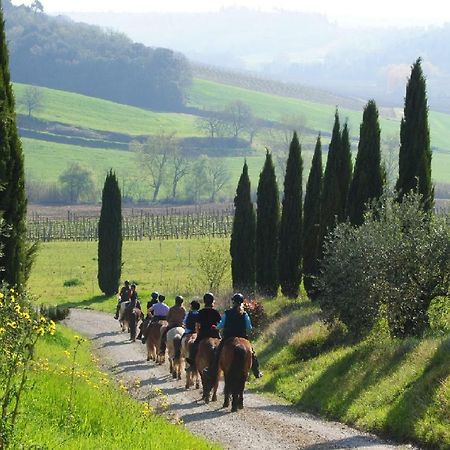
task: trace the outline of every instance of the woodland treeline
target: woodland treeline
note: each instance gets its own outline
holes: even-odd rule
[[[40,2],[34,2],[32,7],[23,6],[13,6],[9,0],[4,0],[2,4],[6,20],[6,28],[10,45],[10,67],[12,76],[15,81],[70,91],[132,105],[159,110],[179,111],[184,107],[186,89],[190,84],[192,76],[188,62],[182,54],[163,48],[151,48],[134,42],[123,34],[104,31],[99,27],[74,22],[62,16],[52,17],[47,15],[39,8]]]

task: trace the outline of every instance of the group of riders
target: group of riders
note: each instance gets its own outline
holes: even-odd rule
[[[202,309],[199,301],[195,300],[190,302],[190,308],[188,313],[183,306],[184,300],[182,296],[176,296],[174,306],[170,307],[165,303],[165,296],[156,292],[152,292],[150,300],[147,304],[147,313],[139,327],[140,331],[136,337],[138,318],[135,313],[137,309],[143,318],[142,310],[136,289],[136,285],[126,281],[120,291],[116,310],[115,319],[119,319],[119,312],[123,303],[126,303],[125,312],[129,324],[131,341],[141,340],[145,344],[149,327],[152,322],[167,321],[167,326],[161,335],[159,352],[164,356],[166,349],[167,331],[177,327],[183,327],[185,331],[183,337],[190,334],[197,333],[197,337],[191,347],[186,362],[190,365],[185,369],[195,371],[195,361],[200,342],[205,339],[214,338],[221,339],[220,330],[222,334],[222,338],[216,350],[213,361],[206,374],[212,377],[217,371],[221,351],[227,340],[237,337],[248,339],[248,335],[252,327],[250,317],[244,309],[244,296],[240,293],[235,293],[231,299],[232,307],[225,311],[222,316],[214,306],[215,301],[213,293],[206,293],[203,297],[204,306]],[[259,364],[254,351],[252,351],[252,372],[256,378],[260,378],[262,374],[259,368]]]

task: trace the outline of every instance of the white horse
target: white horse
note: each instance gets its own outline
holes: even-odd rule
[[[119,323],[121,327],[122,332],[129,332],[129,326],[128,319],[126,311],[128,304],[129,306],[130,301],[125,301],[120,304],[119,315]]]
[[[167,333],[167,343],[168,357],[170,366],[169,370],[175,380],[176,379],[181,380],[181,376],[184,359],[181,354],[181,340],[185,330],[183,327],[176,327],[171,329]]]

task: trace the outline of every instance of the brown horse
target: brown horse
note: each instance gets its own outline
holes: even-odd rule
[[[200,374],[203,388],[202,399],[207,403],[209,403],[210,399],[211,390],[213,390],[211,401],[217,401],[217,393],[219,378],[217,375],[214,385],[211,382],[209,377],[205,375],[204,370],[210,366],[215,355],[215,350],[221,340],[217,338],[205,338],[200,341],[195,361],[196,368]]]
[[[145,332],[146,336],[147,361],[154,360],[157,364],[162,364],[163,358],[159,354],[160,342],[161,332],[161,328],[167,326],[167,321],[162,320],[155,322],[151,322],[148,326]]]
[[[184,360],[189,357],[190,353],[190,349],[196,338],[198,334],[194,333],[189,333],[191,334],[184,335],[182,339],[181,346],[181,355]],[[199,375],[197,370],[186,370],[186,381],[185,388],[188,389],[193,386],[195,380],[195,388],[198,389],[199,387]]]
[[[239,409],[243,409],[243,392],[248,376],[249,371],[252,365],[252,348],[250,342],[243,338],[235,337],[227,340],[224,345],[221,352],[219,362],[219,368],[223,371],[225,383],[224,395],[225,397],[223,407],[229,407],[230,399],[232,395],[232,406],[231,411],[235,412]]]

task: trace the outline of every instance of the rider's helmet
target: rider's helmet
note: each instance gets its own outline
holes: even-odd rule
[[[160,303],[161,301],[161,303],[165,301],[165,295],[161,294],[159,294],[158,299]]]
[[[130,284],[128,280],[126,280],[125,282],[124,280],[124,285],[128,287]]]
[[[196,300],[192,300],[194,301],[191,301],[190,305],[192,309],[192,310],[197,311],[200,309],[200,303]]]
[[[214,295],[211,293],[206,293],[205,295],[204,293],[203,299],[205,306],[212,306],[212,305],[214,301]]]
[[[177,295],[179,296],[176,296],[175,301],[176,305],[181,305],[183,303],[184,299],[181,295]]]
[[[130,289],[136,289],[136,284],[134,283],[132,283],[130,287],[132,288]]]
[[[151,297],[152,299],[157,300],[159,295],[159,293],[157,292],[152,292]]]
[[[235,305],[240,305],[244,302],[244,298],[242,294],[240,293],[235,293],[232,298],[232,303]]]

